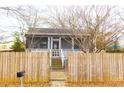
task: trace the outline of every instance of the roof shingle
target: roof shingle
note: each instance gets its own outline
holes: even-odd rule
[[[79,34],[84,34],[84,32],[82,31],[77,31],[71,32],[73,31],[69,29],[65,29],[51,28],[30,28],[28,32],[27,31],[26,35],[35,35],[33,34],[38,35],[66,35]],[[89,35],[87,34],[85,33],[85,35]]]

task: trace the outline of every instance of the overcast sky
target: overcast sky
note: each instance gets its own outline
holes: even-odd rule
[[[16,5],[21,5],[19,4],[23,5],[21,4],[25,5],[29,4],[28,5],[32,4],[35,5],[33,4],[38,5],[87,5],[85,4],[90,5],[95,4],[99,5],[97,4],[101,5],[99,4],[106,5],[106,4],[113,5],[119,5],[123,6],[123,4],[124,0],[0,0],[0,6],[4,6],[13,5],[11,6]]]
[[[0,0],[0,7],[12,6],[25,5],[31,5],[43,7],[47,5],[59,5],[57,6],[62,5],[82,5],[80,6],[85,5],[117,5],[121,7],[124,7],[123,4],[124,4],[124,0]],[[0,27],[1,33],[0,31],[0,36],[4,36],[8,35],[9,36],[13,33],[11,32],[2,31],[3,28],[6,30],[14,29],[10,26],[14,26],[12,25],[16,24],[16,20],[15,22],[14,19],[10,18],[9,19],[5,17],[7,16],[4,15],[0,15]],[[123,40],[122,40],[121,41],[123,44],[124,42]]]

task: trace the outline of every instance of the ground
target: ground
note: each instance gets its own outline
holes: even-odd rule
[[[104,82],[100,83],[85,83],[81,84],[67,83],[66,80],[66,75],[64,70],[52,70],[50,74],[50,82],[48,83],[41,83],[43,84],[38,83],[26,84],[23,85],[26,87],[124,87],[124,82],[119,81],[117,82],[110,82],[102,83]],[[10,84],[5,84],[1,83],[0,86],[3,87],[20,87],[20,84],[19,83],[15,84],[12,84],[8,83]]]

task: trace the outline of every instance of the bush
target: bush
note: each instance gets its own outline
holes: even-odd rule
[[[12,46],[12,49],[16,52],[20,52],[25,50],[25,45],[24,44],[20,39],[18,34],[15,34],[15,38],[14,43]]]
[[[124,51],[124,49],[120,47],[118,40],[114,41],[112,45],[108,47],[106,47],[106,52],[113,53],[123,53]]]
[[[120,48],[114,49],[110,47],[107,47],[106,50],[106,52],[111,53],[124,53],[124,49]]]

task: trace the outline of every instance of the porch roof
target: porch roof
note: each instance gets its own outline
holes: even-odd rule
[[[58,36],[63,35],[83,35],[87,36],[88,35],[89,37],[89,34],[83,32],[85,31],[73,31],[69,29],[65,29],[53,28],[30,28],[28,32],[25,34],[26,36],[35,35],[43,35],[41,36],[45,35],[49,36],[54,35],[60,35]]]

